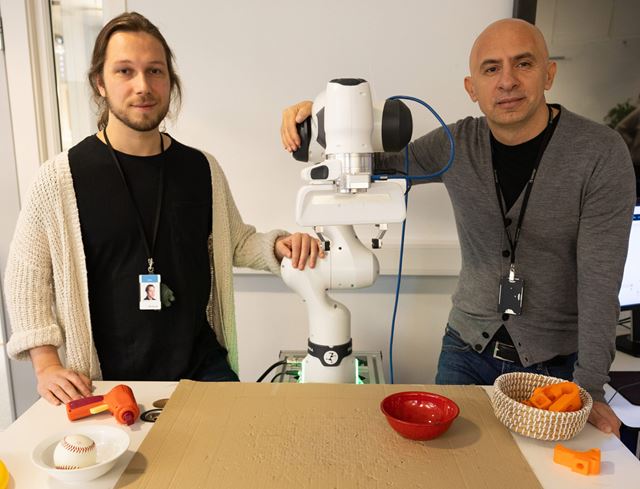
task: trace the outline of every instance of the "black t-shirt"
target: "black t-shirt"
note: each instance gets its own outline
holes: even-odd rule
[[[511,208],[521,194],[530,178],[544,138],[546,128],[541,133],[532,139],[521,144],[510,146],[500,143],[490,134],[492,157],[498,176],[498,180],[505,203],[506,210]],[[503,324],[495,334],[493,339],[506,343],[513,344],[512,338]],[[560,115],[560,111],[552,121],[551,136],[557,125]],[[553,105],[555,109],[561,110],[560,105]],[[535,193],[535,183],[531,191]]]
[[[207,237],[211,234],[212,193],[210,169],[204,154],[173,140],[163,154],[145,157],[117,154],[137,207],[140,211],[147,240],[151,243],[159,186],[161,163],[165,164],[164,191],[154,258],[156,272],[175,293],[176,302],[160,311],[139,311],[139,275],[147,273],[147,256],[133,205],[117,167],[106,145],[93,134],[69,150],[69,161],[78,208],[88,276],[89,302],[93,335],[104,380],[174,380],[190,377],[208,353],[217,348],[225,355],[205,317],[211,282]]]
[[[511,208],[525,188],[527,182],[531,176],[540,148],[544,138],[545,129],[541,133],[529,141],[513,146],[505,145],[497,141],[492,134],[490,135],[492,156],[498,175],[498,179],[507,210]],[[552,121],[551,135],[555,129],[560,113]],[[554,107],[560,110],[560,106],[554,105]],[[535,191],[535,183],[532,191]]]

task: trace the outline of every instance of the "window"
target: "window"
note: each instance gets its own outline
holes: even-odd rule
[[[96,36],[102,27],[102,0],[51,0],[52,39],[55,63],[56,82],[62,149],[68,149],[96,130],[96,116],[90,87],[87,80],[87,73]]]

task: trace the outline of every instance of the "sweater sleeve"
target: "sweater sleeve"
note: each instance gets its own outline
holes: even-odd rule
[[[7,351],[13,359],[29,359],[29,349],[45,345],[51,345],[57,348],[64,343],[63,333],[53,313],[53,279],[51,253],[52,244],[46,230],[46,218],[50,215],[55,193],[53,182],[55,178],[55,170],[52,164],[46,163],[41,169],[37,179],[31,188],[25,204],[19,216],[10,248],[5,276],[5,287],[8,311],[13,332],[7,344]]]
[[[414,176],[423,176],[433,174],[444,168],[449,159],[451,147],[448,137],[442,128],[438,128],[414,140],[408,145],[409,175]],[[376,173],[405,172],[405,151],[397,153],[388,153],[376,154],[374,167]],[[427,180],[417,180],[413,183],[436,182],[442,182],[441,177]],[[456,125],[449,125],[450,130],[455,137]]]
[[[608,373],[615,354],[615,332],[619,311],[618,295],[622,279],[635,197],[635,179],[629,155],[620,137],[612,132],[614,139],[608,146],[612,149],[595,163],[584,194],[577,241],[578,321],[578,360],[574,373],[575,380],[591,394],[595,401],[604,401],[603,385],[609,380]]]
[[[206,154],[207,158],[213,163],[211,167],[215,173],[215,179],[219,188],[213,188],[213,192],[222,192],[225,197],[229,226],[234,266],[269,271],[275,275],[280,275],[280,264],[274,253],[275,241],[282,236],[290,234],[283,230],[274,230],[264,233],[256,232],[255,227],[244,223],[233,198],[225,175],[213,156]]]

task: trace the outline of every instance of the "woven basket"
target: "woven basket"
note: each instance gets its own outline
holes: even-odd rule
[[[495,381],[492,402],[496,416],[507,428],[522,435],[536,439],[549,441],[570,439],[582,430],[587,421],[593,402],[591,396],[580,386],[579,391],[583,406],[580,410],[571,412],[555,412],[531,407],[519,402],[530,398],[535,388],[543,386],[565,382],[565,380],[532,373],[517,372],[500,375]]]

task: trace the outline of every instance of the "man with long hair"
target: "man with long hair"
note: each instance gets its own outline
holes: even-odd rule
[[[56,405],[90,394],[92,379],[163,380],[190,379],[208,381],[237,380],[238,358],[233,296],[232,265],[279,272],[281,258],[290,256],[295,267],[313,266],[322,252],[309,235],[272,231],[263,235],[242,221],[223,173],[214,156],[184,145],[158,129],[172,105],[179,107],[182,86],[173,66],[173,54],[157,27],[138,13],[124,13],[107,23],[96,38],[88,78],[99,108],[98,132],[43,165],[18,221],[6,271],[6,296],[14,330],[6,348],[13,358],[32,359],[40,395]],[[148,310],[140,302],[140,284],[155,283],[162,310]],[[64,363],[57,349],[64,346]]]

